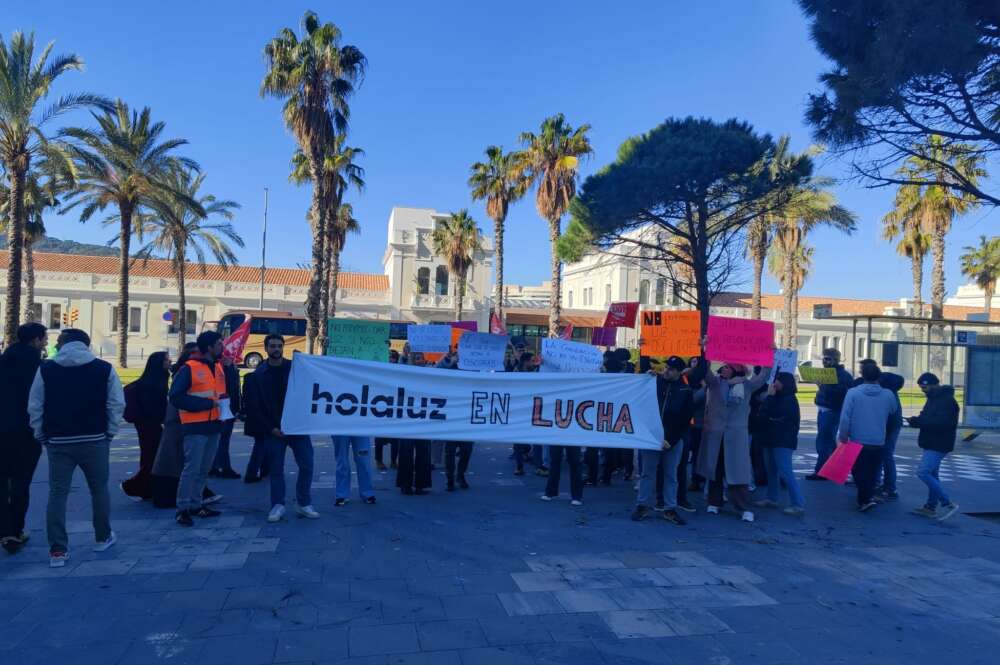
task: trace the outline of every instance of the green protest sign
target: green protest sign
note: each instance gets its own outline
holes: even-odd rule
[[[799,367],[799,372],[803,382],[821,384],[837,384],[837,371],[833,368]]]
[[[387,362],[388,358],[390,326],[390,322],[343,319],[335,319],[328,319],[328,343],[325,355],[354,359]]]

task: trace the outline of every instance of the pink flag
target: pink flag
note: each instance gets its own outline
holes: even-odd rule
[[[223,356],[231,359],[236,363],[242,362],[243,351],[249,336],[250,330],[250,320],[248,317],[223,343]]]
[[[490,316],[490,333],[498,335],[506,335],[507,331],[504,324],[494,311]]]
[[[633,328],[635,325],[640,302],[620,302],[618,303],[611,303],[604,323],[604,327],[622,327]]]
[[[599,346],[616,346],[617,331],[617,327],[599,327],[592,330],[592,345]]]
[[[561,339],[571,341],[574,327],[572,323],[569,323],[564,329],[560,335]]]

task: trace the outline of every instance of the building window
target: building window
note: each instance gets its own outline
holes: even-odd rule
[[[573,292],[571,289],[567,294],[567,306],[570,308],[574,307],[573,306]]]
[[[36,302],[31,305],[30,312],[30,320],[36,322],[42,322],[43,307],[41,303]]]
[[[130,307],[129,312],[129,327],[128,332],[133,333],[137,333],[141,331],[141,324],[142,310],[138,307]],[[111,332],[118,332],[118,314],[119,310],[118,306],[112,306],[112,313]]]
[[[639,286],[639,303],[643,305],[649,304],[649,290],[650,286],[648,280],[641,280]]]
[[[856,355],[860,358],[864,358],[867,356],[866,345],[866,338],[862,337],[858,339],[857,346],[857,350]]]
[[[423,295],[429,294],[430,270],[428,267],[421,267],[417,273],[417,293]]]
[[[612,284],[606,284],[605,287],[604,305],[610,305],[611,301],[612,289]]]
[[[442,265],[436,267],[435,280],[435,294],[439,296],[443,296],[448,294],[448,287],[449,275],[447,267]]]
[[[187,310],[186,321],[186,335],[192,335],[196,334],[197,328],[197,314],[195,310]],[[179,333],[179,321],[180,319],[179,310],[175,309],[170,310],[172,317],[168,327],[168,334],[175,335]]]
[[[830,337],[826,336],[822,336],[822,343],[820,351],[824,351],[827,349],[831,348],[830,343]]]
[[[833,336],[832,341],[833,348],[837,349],[838,351],[842,351],[841,344],[841,338],[839,337],[834,337]]]
[[[48,328],[53,329],[58,329],[62,328],[62,308],[60,304],[49,304],[49,321]]]
[[[681,303],[681,293],[679,285],[675,281],[671,288],[671,305],[675,306],[679,306]]]
[[[659,278],[656,280],[655,291],[655,305],[665,305],[666,286],[666,282],[664,278]]]

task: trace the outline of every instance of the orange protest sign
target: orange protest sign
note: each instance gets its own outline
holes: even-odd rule
[[[453,351],[457,349],[460,338],[470,330],[465,328],[451,327],[451,348]],[[424,359],[430,363],[435,363],[444,357],[445,353],[425,352],[423,355]]]
[[[701,336],[699,311],[670,311],[656,312],[644,311],[641,315],[640,337],[641,341],[640,350],[642,356],[667,356],[676,355],[686,357],[701,355],[700,340]]]

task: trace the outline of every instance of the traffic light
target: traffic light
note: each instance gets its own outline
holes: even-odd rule
[[[76,308],[71,308],[67,311],[62,313],[61,318],[62,327],[71,327],[75,324],[79,317],[79,310]]]
[[[69,312],[63,312],[61,316],[62,327],[69,327],[70,325],[69,320],[70,322],[70,317]]]

